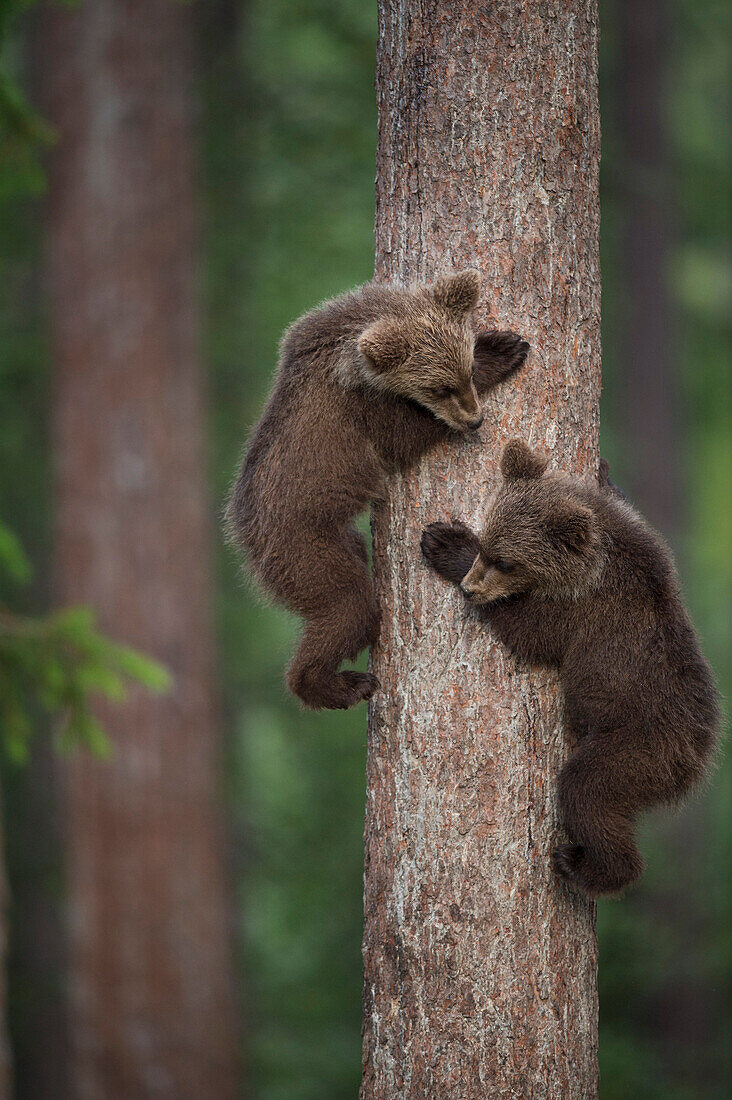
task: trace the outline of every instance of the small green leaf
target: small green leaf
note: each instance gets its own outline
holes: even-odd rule
[[[15,699],[5,698],[3,702],[2,718],[3,726],[3,746],[8,758],[15,764],[20,765],[27,763],[29,752],[29,744],[32,732],[29,719],[23,707]]]
[[[8,528],[0,522],[0,567],[14,580],[20,583],[25,583],[30,580],[32,572],[30,563],[17,536]]]
[[[114,660],[120,671],[149,690],[158,693],[163,693],[171,690],[173,679],[170,673],[164,666],[152,659],[130,648],[122,646],[115,646]]]
[[[56,611],[51,617],[50,622],[56,633],[72,640],[86,641],[90,634],[94,634],[95,626],[95,618],[94,613],[90,608],[83,606],[73,606]]]
[[[65,756],[71,754],[76,748],[86,748],[95,756],[104,760],[109,759],[112,753],[112,747],[108,737],[93,715],[83,706],[72,706],[65,720],[61,723],[55,734],[55,744],[58,751]]]
[[[108,699],[114,702],[122,702],[126,696],[125,685],[117,671],[104,664],[98,663],[88,663],[79,668],[77,675],[77,682],[80,688],[85,694],[96,692],[103,695]]]

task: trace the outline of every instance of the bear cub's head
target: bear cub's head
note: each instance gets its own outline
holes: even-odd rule
[[[480,276],[474,269],[439,278],[431,287],[404,293],[405,315],[398,317],[384,317],[370,324],[361,334],[357,342],[358,351],[363,358],[363,372],[369,383],[384,392],[416,402],[455,430],[465,432],[480,427],[483,417],[472,375],[476,339],[471,326],[471,318],[479,297]]]
[[[561,599],[579,598],[598,582],[604,563],[602,536],[597,514],[592,505],[593,493],[581,481],[558,474],[545,474],[548,459],[532,450],[522,440],[513,440],[505,448],[500,462],[504,481],[494,499],[479,540],[480,551],[460,587],[470,603],[483,604],[529,592]]]

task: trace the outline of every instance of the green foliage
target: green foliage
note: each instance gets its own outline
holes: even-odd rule
[[[18,59],[10,56],[15,40],[10,40],[10,34],[15,18],[31,6],[36,0],[4,0],[0,6],[0,166],[0,198],[21,194],[37,194],[44,190],[45,180],[40,158],[42,151],[54,139],[52,130],[39,114],[32,109],[21,88],[17,73]]]
[[[4,573],[16,582],[29,582],[32,572],[30,563],[17,536],[8,528],[0,522],[0,573]]]
[[[100,756],[108,756],[111,750],[107,737],[93,713],[92,700],[95,695],[117,702],[124,700],[129,683],[137,683],[152,691],[167,691],[170,686],[170,677],[162,666],[129,648],[115,643],[96,630],[93,613],[86,607],[77,607],[56,611],[44,617],[33,617],[15,614],[0,604],[0,712],[1,746],[14,763],[24,763],[27,759],[38,708],[56,718],[55,742],[59,750],[66,752],[76,747],[83,747]],[[0,571],[20,581],[30,580],[30,565],[17,539],[5,525],[0,524]]]

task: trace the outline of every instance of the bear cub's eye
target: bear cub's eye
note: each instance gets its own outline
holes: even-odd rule
[[[444,399],[450,397],[454,391],[450,387],[446,386],[441,386],[433,389],[432,394],[436,397],[440,399]]]
[[[515,568],[515,564],[504,559],[496,559],[493,563],[495,569],[501,573],[507,574],[512,572]]]

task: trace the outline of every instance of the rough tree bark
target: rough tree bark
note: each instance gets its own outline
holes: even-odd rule
[[[53,431],[56,468],[56,540],[58,593],[63,603],[90,603],[107,632],[154,655],[173,670],[175,691],[160,699],[136,690],[126,706],[99,708],[115,750],[109,763],[78,754],[66,770],[64,802],[70,917],[70,1072],[72,1096],[85,1098],[230,1097],[236,1094],[236,1053],[228,920],[216,809],[217,744],[214,709],[209,518],[204,473],[204,408],[198,352],[191,7],[171,0],[88,0],[68,10],[52,5],[43,10],[40,34],[45,108],[58,134],[50,172],[48,263],[54,379]]]
[[[566,753],[556,678],[516,664],[419,559],[419,536],[426,522],[455,515],[477,524],[485,511],[502,445],[516,435],[550,452],[554,466],[594,472],[598,457],[600,351],[598,29],[597,0],[444,4],[422,0],[379,0],[377,208],[377,278],[407,281],[470,265],[483,270],[485,290],[481,322],[517,329],[535,349],[524,372],[488,402],[480,444],[450,443],[392,485],[388,501],[373,515],[375,574],[384,612],[382,635],[372,661],[383,687],[370,709],[366,817],[364,1048],[363,1100],[434,1097],[443,1100],[483,1100],[487,1097],[593,1097],[597,1090],[596,943],[593,906],[552,878],[549,855],[558,838],[553,782]]]

